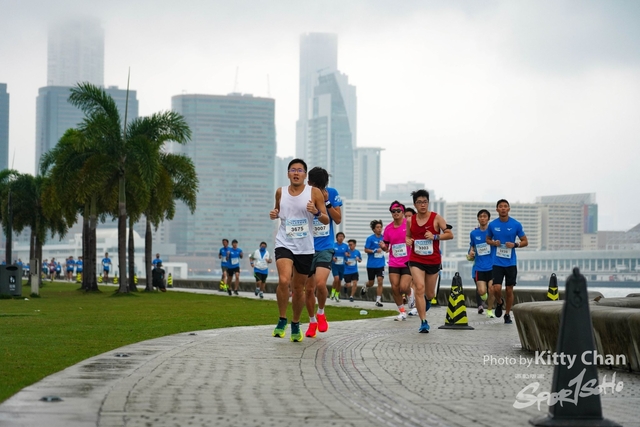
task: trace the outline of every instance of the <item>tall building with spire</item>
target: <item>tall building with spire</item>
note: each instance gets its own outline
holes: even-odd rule
[[[318,82],[319,76],[337,71],[337,35],[329,33],[307,33],[300,36],[300,65],[299,88],[299,115],[296,127],[296,157],[306,159],[308,151],[308,126],[309,112],[311,109],[311,102],[314,96],[314,89]]]
[[[101,87],[104,83],[104,31],[99,21],[94,18],[84,18],[59,22],[49,28],[48,43],[47,86],[73,86],[80,82],[89,82]]]

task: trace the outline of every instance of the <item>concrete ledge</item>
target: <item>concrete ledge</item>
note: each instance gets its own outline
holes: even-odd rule
[[[640,310],[636,308],[631,308],[606,305],[592,301],[589,306],[591,312],[592,326],[597,353],[603,355],[624,355],[627,363],[626,368],[640,373]],[[523,348],[530,351],[544,351],[555,352],[557,343],[563,302],[558,301],[550,302],[543,302],[523,303],[513,307],[520,341]],[[637,301],[630,301],[629,304],[634,305]]]
[[[516,286],[514,290],[514,304],[538,301],[547,301],[547,289],[520,289]],[[194,289],[207,289],[218,290],[219,286],[219,280],[204,280],[188,279],[186,280],[174,280],[174,287]],[[464,287],[465,303],[467,307],[477,307],[475,294],[476,292],[475,286]],[[441,286],[440,291],[437,296],[438,304],[446,306],[450,292],[450,286]],[[375,301],[376,291],[377,284],[370,288],[364,298],[361,298],[360,293],[362,286],[362,282],[360,282],[358,291],[356,293],[356,298],[366,300]],[[250,292],[255,289],[255,282],[247,281],[241,281],[239,284],[239,290]],[[383,301],[393,301],[390,285],[386,284],[383,289]],[[265,289],[267,293],[275,293],[277,283],[267,281]],[[594,299],[602,294],[598,292],[589,292],[589,299]],[[138,284],[139,287],[145,287],[146,279],[140,278]],[[560,301],[564,299],[565,290],[560,290],[559,295]]]

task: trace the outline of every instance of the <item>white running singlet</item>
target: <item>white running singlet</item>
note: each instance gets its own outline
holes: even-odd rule
[[[280,224],[276,237],[275,244],[276,248],[281,247],[289,249],[294,254],[315,254],[313,235],[313,223],[314,215],[306,210],[307,202],[312,199],[312,187],[306,184],[304,190],[297,196],[290,196],[287,185],[281,188],[280,208],[279,212]]]

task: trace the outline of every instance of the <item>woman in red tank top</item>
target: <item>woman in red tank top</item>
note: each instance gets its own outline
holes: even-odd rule
[[[412,195],[417,214],[407,220],[407,244],[412,247],[409,264],[415,289],[415,296],[416,306],[421,322],[419,332],[428,333],[430,328],[426,319],[426,312],[429,308],[431,299],[435,296],[438,275],[441,267],[441,255],[439,245],[439,240],[449,240],[453,238],[453,232],[447,228],[446,222],[443,217],[429,210],[429,193],[425,190],[416,190]]]

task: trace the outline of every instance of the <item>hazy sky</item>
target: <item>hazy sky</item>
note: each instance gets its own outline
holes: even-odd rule
[[[275,97],[278,155],[295,155],[295,122],[297,118],[299,35],[306,32],[336,32],[339,37],[339,68],[358,89],[358,146],[382,146],[382,184],[419,181],[448,201],[494,201],[503,197],[513,202],[532,202],[540,195],[597,192],[600,230],[627,229],[640,222],[640,3],[636,1],[521,1],[245,0],[222,1],[114,0],[0,0],[0,82],[7,83],[11,97],[10,156],[16,153],[15,169],[34,173],[35,109],[38,88],[46,85],[47,23],[64,18],[88,15],[99,17],[105,30],[105,84],[126,87],[127,68],[131,67],[131,88],[137,90],[141,115],[170,108],[171,96],[183,93],[226,94],[233,91],[237,67],[239,92]]]

